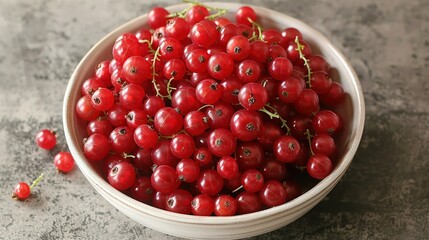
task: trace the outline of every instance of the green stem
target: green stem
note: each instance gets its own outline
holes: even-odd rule
[[[158,84],[156,82],[156,77],[158,74],[156,72],[156,61],[160,61],[159,57],[158,57],[160,53],[159,54],[160,48],[158,47],[155,52],[152,61],[152,67],[151,65],[152,71],[152,82],[154,86],[156,92],[156,96],[158,96],[162,98],[164,98],[167,96],[163,96],[160,92],[160,90]]]
[[[128,154],[124,152],[122,155],[123,158],[135,158],[135,156],[130,154]]]
[[[257,29],[258,31],[258,35],[257,37],[255,33],[253,33],[253,36],[249,39],[255,40],[253,39],[257,39],[261,41],[266,43],[267,42],[263,40],[262,35],[263,29],[262,25],[261,25],[254,21],[250,18],[248,16],[247,20],[252,24],[252,27]]]
[[[307,75],[308,78],[307,83],[309,88],[312,88],[311,81],[310,82],[312,72],[309,64],[309,60],[305,57],[302,51],[303,50],[305,46],[300,44],[298,36],[296,36],[295,41],[296,45],[297,43],[297,48],[294,50],[298,51],[301,60],[302,59],[304,61],[304,65],[306,66],[308,74]]]
[[[287,121],[281,117],[278,113],[276,109],[268,104],[267,104],[262,108],[258,110],[265,113],[270,117],[270,119],[276,118],[279,119],[282,123],[281,128],[285,127],[287,131],[287,135],[290,135],[291,130],[290,129],[287,124]],[[266,109],[268,108],[275,112],[273,113]]]
[[[219,11],[206,17],[206,19],[213,20],[218,17],[220,17],[226,14],[227,10],[228,9],[220,9],[216,11]]]
[[[311,146],[311,140],[313,136],[311,134],[309,129],[306,129],[306,133],[305,134],[307,138],[309,145],[309,147],[311,155],[314,155],[314,153]]]
[[[44,173],[42,173],[38,178],[34,180],[30,187],[31,190],[34,186],[35,186],[43,179]]]

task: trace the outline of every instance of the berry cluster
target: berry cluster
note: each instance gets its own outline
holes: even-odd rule
[[[86,122],[88,136],[83,143],[83,152],[88,160],[97,164],[107,180],[113,187],[140,201],[162,209],[183,214],[227,216],[249,213],[282,204],[300,195],[302,190],[298,177],[310,175],[313,179],[323,179],[331,173],[336,153],[335,137],[342,129],[342,118],[331,109],[342,101],[345,93],[340,85],[330,79],[330,66],[322,56],[313,54],[297,28],[287,28],[281,31],[274,29],[263,29],[258,22],[258,16],[251,7],[243,6],[235,14],[235,23],[221,16],[226,10],[207,6],[200,3],[194,3],[182,11],[173,14],[160,7],[153,8],[148,15],[148,28],[143,28],[134,33],[124,33],[115,42],[112,51],[113,59],[104,61],[97,65],[93,77],[85,80],[81,88],[82,96],[77,102],[76,109],[78,117]]]
[[[51,150],[55,147],[57,142],[57,138],[55,132],[48,129],[43,129],[36,133],[35,141],[38,146],[39,147],[45,150]],[[66,173],[72,171],[74,167],[75,163],[73,157],[69,152],[61,151],[54,156],[54,164],[58,171]],[[12,194],[12,198],[21,200],[25,200],[29,197],[31,193],[31,189],[39,183],[43,178],[44,174],[42,173],[37,179],[36,178],[30,186],[25,182],[19,182],[15,187]]]

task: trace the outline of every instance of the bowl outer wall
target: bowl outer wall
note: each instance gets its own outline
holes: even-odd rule
[[[118,36],[125,32],[133,32],[146,24],[147,14],[143,15],[132,20],[116,29],[98,42],[83,58],[73,73],[65,93],[63,109],[63,122],[66,139],[71,152],[78,166],[91,183],[98,191],[102,190],[111,197],[113,201],[132,207],[135,211],[141,211],[167,221],[188,223],[201,225],[220,225],[237,224],[254,221],[263,218],[270,218],[277,214],[284,216],[300,205],[315,198],[322,200],[318,196],[328,194],[324,190],[337,183],[349,166],[358,147],[363,131],[365,115],[365,110],[363,94],[357,75],[343,55],[324,36],[301,21],[278,12],[257,6],[252,6],[261,18],[262,25],[275,26],[280,29],[287,27],[294,27],[299,29],[304,37],[312,46],[316,46],[318,51],[327,58],[328,62],[339,71],[341,84],[350,97],[353,110],[350,125],[350,133],[345,140],[347,144],[344,148],[344,154],[332,173],[314,187],[296,199],[277,207],[250,214],[227,217],[200,217],[178,214],[160,210],[141,203],[123,194],[112,187],[101,177],[95,172],[93,167],[87,161],[82,151],[81,140],[85,131],[76,127],[79,123],[75,111],[75,105],[80,96],[80,87],[83,81],[88,77],[96,63],[111,58],[111,47]],[[205,3],[210,6],[229,8],[229,15],[243,4],[213,2],[215,3]],[[172,12],[182,9],[187,5],[181,4],[166,8]]]

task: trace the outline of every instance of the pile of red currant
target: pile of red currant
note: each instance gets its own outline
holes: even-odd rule
[[[331,173],[337,153],[334,139],[342,129],[342,118],[331,109],[344,98],[343,87],[330,79],[330,66],[323,57],[312,53],[311,48],[304,40],[299,30],[294,28],[278,29],[264,29],[258,22],[258,16],[251,7],[243,6],[235,12],[235,23],[222,16],[227,9],[214,8],[197,2],[182,11],[171,13],[160,7],[153,8],[148,15],[148,26],[133,33],[124,33],[115,42],[112,50],[113,59],[101,62],[96,67],[93,77],[85,80],[81,88],[82,96],[77,102],[76,109],[78,117],[86,122],[88,136],[83,143],[83,150],[87,159],[97,165],[104,176],[112,186],[135,199],[159,208],[183,214],[227,216],[249,213],[280,205],[300,195],[303,189],[298,177],[307,176],[316,179],[323,179]]]

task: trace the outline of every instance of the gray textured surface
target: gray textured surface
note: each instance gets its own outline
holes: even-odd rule
[[[344,178],[328,197],[302,218],[283,228],[255,239],[426,239],[429,235],[429,61],[429,2],[425,0],[360,1],[310,0],[296,1],[254,0],[247,3],[270,7],[303,20],[329,37],[351,61],[361,80],[367,104],[367,120],[363,140],[352,165]],[[53,154],[66,146],[62,132],[61,113],[63,93],[71,72],[88,49],[105,34],[126,21],[147,11],[156,1],[98,1],[70,0],[64,1],[42,0],[35,1],[17,0],[1,0],[0,8],[0,239],[175,239],[138,225],[111,206],[94,191],[77,168],[68,175],[57,173],[52,163]],[[33,196],[24,202],[13,201],[10,197],[13,186],[19,181],[31,181],[41,172],[45,172],[46,177],[35,190]],[[40,150],[34,145],[33,138],[36,131],[44,127],[59,129],[59,145],[52,153]],[[169,1],[157,1],[166,5]]]

